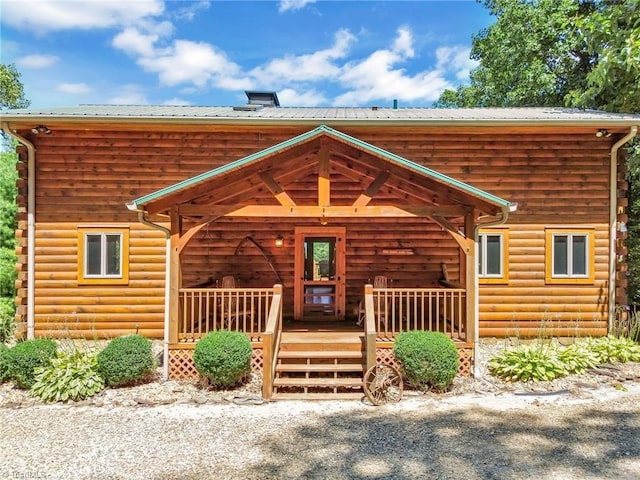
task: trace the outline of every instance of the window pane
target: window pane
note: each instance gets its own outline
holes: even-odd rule
[[[110,234],[106,236],[106,275],[120,275],[121,253],[121,236],[118,234]]]
[[[487,265],[486,275],[501,275],[502,271],[501,253],[501,237],[498,235],[487,235],[486,237]]]
[[[567,250],[568,244],[568,237],[565,235],[553,235],[553,275],[568,275],[568,263],[567,258],[568,254]]]
[[[576,235],[572,237],[572,248],[573,246],[572,265],[573,269],[572,271],[573,275],[587,275],[587,267],[586,263],[587,253],[587,237],[583,235]]]
[[[85,275],[101,275],[101,235],[85,235],[85,250],[86,254],[85,265]]]

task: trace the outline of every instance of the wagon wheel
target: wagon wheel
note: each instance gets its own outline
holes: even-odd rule
[[[403,381],[401,376],[397,369],[391,366],[384,364],[376,364],[367,371],[364,376],[363,387],[366,395],[373,405],[380,405],[401,400],[403,391]]]

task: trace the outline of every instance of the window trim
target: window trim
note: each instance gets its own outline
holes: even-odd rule
[[[501,275],[495,275],[487,276],[482,274],[480,266],[478,264],[478,278],[479,284],[507,284],[509,281],[509,230],[506,226],[502,228],[490,228],[480,229],[478,233],[478,249],[477,256],[480,257],[480,251],[483,250],[486,252],[486,241],[482,241],[484,236],[491,235],[499,236],[501,241],[500,249],[501,259]],[[483,258],[486,260],[486,253]]]
[[[78,277],[78,285],[127,285],[129,282],[129,227],[78,227],[78,269],[77,273]],[[121,235],[121,270],[120,275],[116,276],[97,275],[86,276],[85,271],[86,261],[85,257],[86,249],[86,239],[88,235],[104,235],[117,234]]]
[[[548,284],[593,284],[595,280],[595,228],[545,228],[545,282]],[[572,275],[554,276],[553,270],[554,250],[554,237],[559,235],[571,237],[576,236],[584,236],[587,240],[585,266],[587,270],[586,275]],[[572,264],[572,258],[567,258],[568,265]]]

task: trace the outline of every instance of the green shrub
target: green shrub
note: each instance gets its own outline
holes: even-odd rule
[[[13,298],[2,297],[0,300],[0,343],[5,343],[14,336],[15,330],[15,304]]]
[[[115,387],[128,385],[146,379],[154,371],[154,364],[151,341],[138,334],[120,337],[113,340],[97,355],[98,371],[104,379],[107,386]]]
[[[575,373],[582,374],[588,369],[597,367],[600,363],[597,355],[589,349],[587,345],[583,342],[570,345],[563,349],[559,349],[557,353],[558,360],[564,365],[565,369],[568,374]]]
[[[6,346],[0,342],[0,383],[10,379],[10,367],[11,363],[10,358],[10,349]]]
[[[605,337],[590,338],[586,340],[585,344],[587,348],[597,356],[599,364],[611,362],[640,362],[640,345],[628,338],[609,335]]]
[[[247,336],[239,332],[221,330],[211,332],[196,343],[193,356],[195,366],[199,373],[210,380],[212,385],[218,387],[232,387],[248,376],[251,370],[251,364],[252,348],[251,343]]]
[[[103,390],[105,385],[104,380],[97,371],[97,361],[95,355],[85,352],[75,350],[68,352],[59,352],[56,358],[51,360],[51,364],[45,367],[37,367],[35,371],[35,382],[31,388],[31,394],[46,402],[57,402],[70,400],[74,401],[83,400],[92,396]]]
[[[33,384],[35,380],[35,368],[49,365],[51,360],[56,355],[56,344],[53,340],[41,338],[37,339],[27,340],[19,343],[10,350],[9,355],[10,364],[9,369],[10,378],[14,380],[19,388],[30,388]]]
[[[438,391],[445,391],[452,383],[458,371],[459,365],[459,356],[457,348],[452,340],[447,336],[439,332],[421,331],[411,331],[402,333],[396,337],[393,349],[394,355],[401,362],[407,381],[418,388],[426,389],[431,388]]]
[[[495,356],[489,361],[488,366],[491,373],[508,381],[548,381],[567,375],[567,370],[563,364],[558,360],[555,348],[549,345],[540,344],[524,345],[516,349],[508,349],[501,352]]]

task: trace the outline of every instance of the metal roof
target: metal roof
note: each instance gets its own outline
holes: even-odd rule
[[[139,210],[145,205],[175,193],[179,192],[228,172],[249,166],[262,159],[287,149],[294,145],[302,143],[322,135],[327,135],[352,145],[361,150],[382,158],[388,162],[411,170],[422,176],[448,186],[469,196],[477,198],[494,205],[503,210],[515,210],[516,205],[508,201],[409,160],[324,125],[322,125],[310,131],[292,138],[273,146],[217,168],[139,198],[126,205],[131,210]]]
[[[446,109],[426,108],[330,107],[269,107],[254,111],[239,111],[230,106],[109,105],[81,105],[73,107],[40,108],[8,110],[0,113],[3,121],[23,121],[31,118],[39,121],[67,120],[71,121],[86,120],[97,120],[118,123],[125,121],[141,121],[178,123],[187,122],[265,122],[319,122],[327,123],[340,122],[386,122],[440,124],[554,124],[631,126],[640,124],[640,115],[611,113],[599,111],[561,108],[477,108]]]

